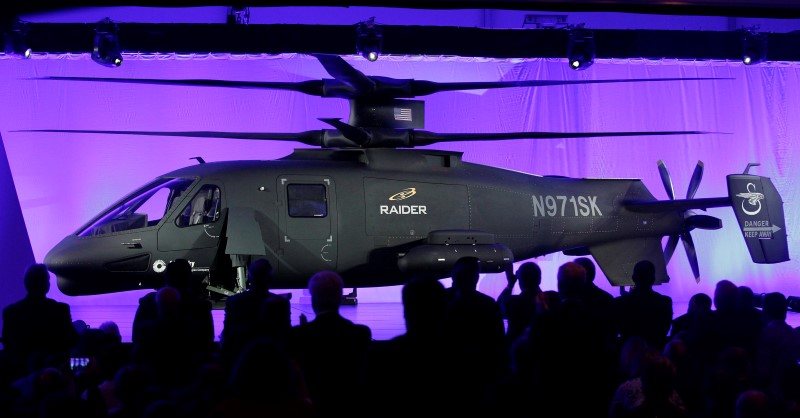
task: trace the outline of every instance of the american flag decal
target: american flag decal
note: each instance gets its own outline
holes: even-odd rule
[[[394,108],[394,119],[397,120],[408,121],[412,121],[412,110],[409,108]]]

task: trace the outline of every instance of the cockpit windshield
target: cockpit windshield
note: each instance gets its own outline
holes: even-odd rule
[[[161,178],[144,187],[137,193],[133,194],[110,209],[101,217],[78,233],[82,237],[106,234],[141,228],[156,225],[173,206],[177,202],[182,198],[185,192],[196,179],[190,178]]]

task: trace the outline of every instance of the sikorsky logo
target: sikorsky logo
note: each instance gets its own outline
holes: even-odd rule
[[[392,201],[404,200],[415,195],[416,193],[416,188],[408,188],[404,190],[393,195],[389,197],[389,200]]]
[[[752,216],[758,214],[760,211],[762,206],[760,201],[765,198],[763,193],[756,192],[756,187],[754,183],[747,183],[747,193],[738,193],[737,196],[743,198],[742,203],[742,209],[745,214]],[[749,211],[744,204],[753,209]]]
[[[427,215],[427,207],[424,205],[379,205],[379,214],[386,215],[392,215],[396,214],[405,215],[421,215],[419,214]],[[407,188],[389,197],[389,201],[398,201],[408,199],[416,194],[416,188]]]

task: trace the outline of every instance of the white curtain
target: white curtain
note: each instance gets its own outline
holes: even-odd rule
[[[641,178],[656,197],[667,199],[655,163],[663,159],[671,173],[677,197],[683,199],[692,172],[699,159],[705,163],[705,176],[695,197],[726,197],[725,175],[742,172],[748,163],[760,163],[751,172],[771,178],[783,197],[792,258],[797,247],[799,159],[796,143],[800,129],[800,66],[796,63],[768,63],[748,67],[739,62],[663,60],[599,60],[586,71],[573,71],[560,59],[501,60],[453,57],[383,57],[375,63],[352,55],[344,58],[365,74],[446,82],[454,81],[634,79],[711,77],[717,80],[646,82],[501,89],[439,93],[421,98],[426,101],[426,130],[437,132],[588,131],[657,131],[694,130],[710,132],[700,135],[619,137],[584,139],[525,140],[439,144],[428,147],[464,151],[464,160],[537,174],[589,177]],[[172,130],[290,132],[328,127],[316,118],[349,116],[347,101],[276,90],[200,88],[42,80],[38,77],[61,76],[144,78],[197,78],[258,81],[299,81],[330,77],[313,57],[295,54],[243,56],[128,55],[120,68],[101,67],[83,55],[40,55],[31,60],[0,59],[0,129],[36,260],[41,261],[50,248],[116,199],[160,174],[195,162],[189,159],[201,155],[206,161],[278,158],[303,145],[285,142],[103,135],[15,132],[27,129],[98,129],[166,131]],[[750,287],[757,293],[779,291],[788,296],[799,294],[797,260],[768,266],[752,263],[730,207],[707,211],[723,220],[723,229],[715,231],[693,230],[701,274],[701,283],[696,283],[680,246],[668,267],[672,280],[657,290],[685,302],[697,291],[712,294],[715,283],[722,278]],[[77,298],[60,295],[55,288],[50,295],[73,304],[135,304],[138,292]],[[554,254],[537,259],[545,274],[543,287],[555,290],[555,271],[572,257]],[[359,302],[400,301],[399,288],[359,289]],[[505,284],[503,275],[484,275],[480,288],[495,297]],[[601,276],[595,282],[617,294]]]

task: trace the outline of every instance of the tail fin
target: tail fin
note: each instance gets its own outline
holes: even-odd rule
[[[750,164],[743,174],[733,174],[727,176],[729,198],[753,262],[764,264],[780,263],[789,260],[787,233],[786,233],[782,199],[770,178],[748,174],[749,168],[754,164]]]

